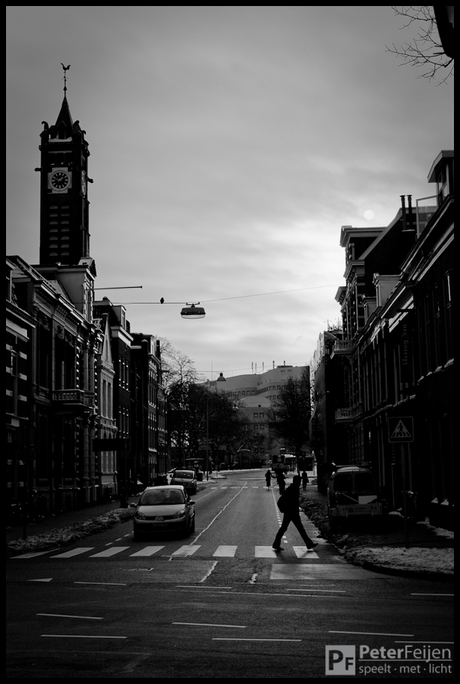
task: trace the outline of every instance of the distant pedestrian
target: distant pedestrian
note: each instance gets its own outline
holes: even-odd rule
[[[280,544],[283,535],[291,522],[295,525],[298,531],[306,545],[308,550],[315,548],[317,545],[308,535],[301,522],[299,510],[299,494],[301,478],[299,475],[294,475],[292,483],[286,490],[282,496],[282,505],[280,509],[283,513],[283,520],[273,543],[272,548],[278,552],[283,550]]]
[[[269,468],[265,474],[266,484],[267,488],[271,486],[271,481],[272,475],[270,470]]]
[[[280,494],[283,494],[285,490],[285,477],[283,472],[279,471],[277,474],[277,483],[279,487]]]
[[[304,470],[301,477],[302,479],[302,483],[303,489],[305,492],[306,488],[306,487],[309,481],[308,475]]]

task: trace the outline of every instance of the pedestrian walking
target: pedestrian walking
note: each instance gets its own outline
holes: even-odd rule
[[[280,498],[280,509],[283,513],[283,520],[273,543],[272,548],[278,552],[283,550],[280,544],[283,535],[291,522],[294,524],[306,545],[308,550],[314,549],[317,545],[308,535],[301,521],[299,511],[299,495],[301,479],[300,475],[295,475],[291,484]]]
[[[279,487],[280,494],[283,494],[285,490],[285,477],[283,472],[280,470],[277,474],[277,483]]]
[[[268,469],[265,474],[266,484],[267,488],[271,486],[271,481],[272,475],[270,469]]]
[[[309,481],[308,474],[304,471],[303,470],[302,477],[302,483],[303,489],[305,492],[306,488],[306,487]]]

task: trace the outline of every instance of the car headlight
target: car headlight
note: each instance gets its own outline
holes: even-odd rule
[[[140,512],[136,512],[135,517],[136,519],[143,520],[146,518],[145,514],[144,514]]]
[[[186,509],[185,508],[181,510],[180,510],[175,513],[174,513],[173,517],[175,518],[179,518],[184,517],[186,513]]]

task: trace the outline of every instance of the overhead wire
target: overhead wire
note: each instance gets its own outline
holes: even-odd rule
[[[312,286],[308,287],[286,290],[275,291],[242,295],[238,295],[227,297],[204,300],[200,300],[200,303],[209,303],[236,299],[265,296],[295,292],[333,287],[337,287],[337,284],[331,284],[329,285]],[[138,302],[117,302],[114,304],[145,305],[157,305],[172,304],[177,305],[186,303],[185,301],[181,302],[153,301],[140,301]]]

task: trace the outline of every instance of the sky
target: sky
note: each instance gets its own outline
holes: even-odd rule
[[[167,339],[173,348],[190,359],[202,379],[264,372],[278,365],[309,365],[321,332],[340,321],[340,308],[334,296],[344,283],[345,256],[340,244],[340,226],[387,226],[397,214],[402,193],[417,199],[435,194],[435,186],[426,181],[430,167],[441,149],[453,149],[453,81],[442,84],[422,78],[420,69],[403,65],[385,46],[407,42],[412,35],[390,6],[9,6],[6,13],[7,133],[7,255],[18,255],[33,266],[39,259],[39,149],[42,120],[54,125],[63,100],[63,64],[67,66],[67,97],[74,122],[78,119],[89,144],[90,255],[96,260],[98,297],[125,304],[132,331]],[[183,305],[200,302],[207,312],[202,320],[185,320],[179,315]]]

